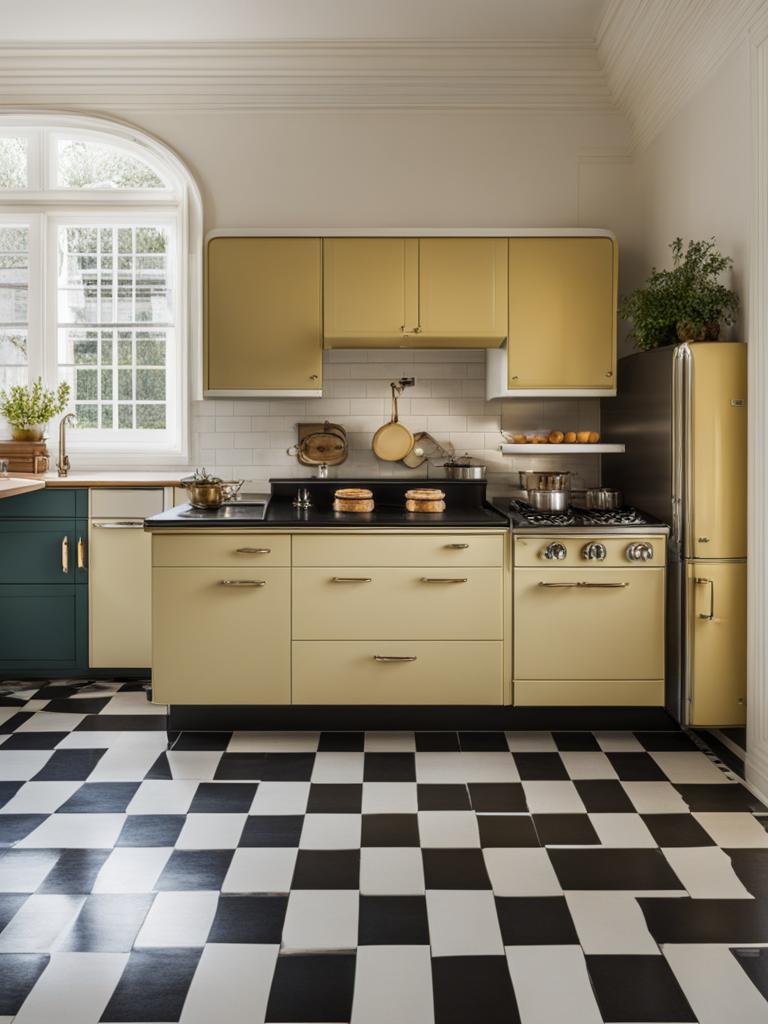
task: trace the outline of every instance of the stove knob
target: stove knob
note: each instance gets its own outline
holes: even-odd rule
[[[599,542],[593,542],[584,546],[582,550],[582,554],[585,559],[590,560],[602,561],[606,559],[607,555],[607,551],[605,545]]]
[[[626,552],[627,558],[631,561],[649,561],[653,559],[654,554],[654,550],[651,544],[646,542],[639,542],[628,545]]]
[[[547,545],[543,552],[543,557],[548,560],[564,560],[567,555],[567,549],[564,544],[558,542],[554,542]]]

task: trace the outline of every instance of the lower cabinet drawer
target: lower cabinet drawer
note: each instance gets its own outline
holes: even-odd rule
[[[393,567],[424,566],[454,567],[459,566],[503,566],[505,537],[497,534],[491,535],[439,533],[414,533],[392,535],[293,535],[293,565],[298,566],[389,566]]]
[[[259,532],[247,533],[232,532],[205,536],[195,533],[162,535],[154,533],[152,544],[152,561],[154,566],[192,566],[231,567],[254,566],[290,566],[291,539],[289,535],[270,535]]]
[[[515,706],[622,706],[626,707],[663,706],[665,700],[664,679],[572,680],[538,680],[516,680],[513,686]]]
[[[387,641],[371,642],[293,641],[293,704],[324,705],[334,704],[351,705],[500,705],[503,701],[503,644],[497,641],[463,642]]]

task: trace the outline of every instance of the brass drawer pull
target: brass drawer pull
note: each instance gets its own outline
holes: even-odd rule
[[[266,581],[262,580],[236,580],[227,579],[219,581],[219,585],[229,587],[262,587],[266,585]]]
[[[456,550],[463,550],[469,548],[469,543],[453,543],[445,545],[445,549]]]
[[[86,570],[85,545],[83,538],[79,536],[77,543],[77,566],[78,570]]]
[[[236,549],[236,553],[249,554],[267,554],[271,553],[271,549],[267,548],[244,547]]]
[[[434,578],[422,577],[420,582],[431,584],[461,584],[469,582],[467,578]]]
[[[373,655],[375,661],[384,663],[389,662],[414,662],[417,660],[417,656],[391,656]]]
[[[546,582],[540,581],[537,586],[544,588],[576,588],[580,585],[576,582]]]
[[[143,529],[143,521],[117,521],[113,522],[93,522],[92,527],[100,529]]]
[[[61,565],[62,573],[67,574],[69,573],[69,541],[67,535],[62,539],[61,546]]]
[[[608,582],[598,583],[582,581],[576,582],[546,582],[540,581],[537,586],[547,588],[564,588],[599,589],[623,589],[629,586],[629,582]]]
[[[714,581],[707,578],[695,578],[694,583],[698,585],[706,585],[710,588],[709,593],[709,613],[699,613],[697,618],[709,621],[713,620],[715,612],[714,607]]]
[[[368,577],[332,577],[330,582],[335,583],[365,583],[372,582],[372,578]]]

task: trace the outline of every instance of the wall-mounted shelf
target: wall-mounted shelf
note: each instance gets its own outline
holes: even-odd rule
[[[505,443],[500,445],[500,451],[504,454],[512,455],[537,454],[580,454],[587,455],[617,453],[623,453],[626,445],[618,443],[571,444],[529,443]]]

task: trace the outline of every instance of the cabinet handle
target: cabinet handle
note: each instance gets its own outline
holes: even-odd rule
[[[219,581],[219,585],[227,587],[262,587],[266,585],[266,581],[262,580],[236,580],[227,579]]]
[[[78,570],[85,570],[86,568],[85,543],[82,537],[78,537],[77,546],[77,566]]]
[[[709,613],[699,613],[698,618],[709,621],[714,620],[714,582],[712,579],[704,578],[695,578],[694,583],[698,585],[705,585],[709,586]]]
[[[606,378],[609,378],[613,377],[613,371],[607,371],[605,374]]]
[[[61,565],[62,573],[67,574],[69,573],[69,541],[67,535],[62,539],[61,546]]]
[[[469,582],[467,578],[432,578],[422,577],[420,582],[430,584],[461,584]]]
[[[582,581],[576,582],[546,582],[540,581],[537,586],[545,588],[560,588],[564,589],[569,588],[594,589],[623,589],[629,586],[629,582],[608,582],[598,583]]]
[[[310,375],[309,379],[313,381],[317,381],[319,379],[319,375],[317,374],[314,374]]]
[[[456,550],[463,550],[469,548],[469,543],[452,543],[443,546],[447,549]]]
[[[365,583],[372,582],[372,578],[368,577],[332,577],[330,582],[335,583]]]
[[[414,662],[417,660],[417,656],[390,656],[374,655],[372,660],[384,663],[391,662]]]
[[[271,549],[267,548],[244,547],[236,549],[236,553],[249,554],[267,554],[271,553]]]
[[[114,522],[96,522],[92,523],[93,528],[104,529],[143,529],[143,521],[116,521]]]

